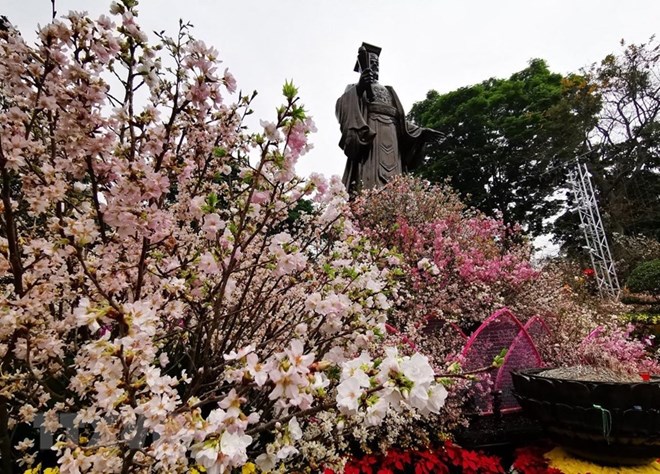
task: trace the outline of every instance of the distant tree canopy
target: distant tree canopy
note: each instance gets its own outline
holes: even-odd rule
[[[556,191],[565,186],[567,171],[577,157],[586,162],[592,174],[602,214],[608,231],[628,235],[641,234],[660,240],[660,46],[653,37],[647,44],[627,46],[620,55],[609,55],[603,60],[575,74],[564,76],[551,72],[544,60],[535,59],[523,70],[506,79],[492,79],[444,94],[430,90],[426,99],[413,105],[409,118],[424,126],[435,128],[449,135],[445,142],[431,147],[425,164],[418,173],[433,182],[449,179],[452,185],[469,204],[489,214],[500,212],[506,222],[520,222],[533,236],[550,230],[560,242],[574,244],[579,235],[577,216],[572,206],[564,206],[571,193],[560,198]],[[543,226],[544,219],[560,212],[563,207],[563,215],[553,224]]]
[[[591,173],[601,213],[608,233],[618,233],[620,237],[643,236],[660,242],[660,44],[652,37],[648,43],[627,46],[619,56],[611,54],[582,71],[585,81],[585,92],[599,99],[601,105],[598,111],[596,124],[586,135],[581,159],[586,162]],[[554,223],[555,240],[563,243],[566,251],[573,253],[581,241],[577,212],[570,207]],[[626,248],[614,245],[615,261],[627,260]],[[630,266],[628,261],[623,267]]]
[[[609,55],[586,71],[585,76],[601,99],[602,107],[599,113],[597,126],[590,132],[586,143],[587,157],[596,186],[600,192],[600,203],[606,214],[610,230],[626,235],[641,234],[660,240],[660,45],[653,37],[647,44],[628,45],[620,56]]]
[[[449,178],[452,185],[469,204],[490,215],[500,212],[506,222],[520,222],[531,234],[538,235],[544,231],[543,219],[556,214],[560,208],[559,201],[550,199],[564,179],[562,163],[575,157],[583,145],[587,131],[595,126],[595,114],[599,108],[599,97],[585,93],[585,81],[583,77],[575,75],[565,77],[550,71],[544,60],[534,58],[525,69],[512,75],[509,79],[492,79],[444,94],[430,91],[425,100],[414,105],[409,116],[417,123],[445,132],[448,136],[446,142],[430,147],[427,163],[419,170],[422,176],[434,182]]]

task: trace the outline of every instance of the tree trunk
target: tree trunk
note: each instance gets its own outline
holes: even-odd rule
[[[9,417],[7,405],[7,401],[4,397],[0,397],[0,471],[4,474],[9,474],[13,473],[11,455],[11,437],[9,429]]]

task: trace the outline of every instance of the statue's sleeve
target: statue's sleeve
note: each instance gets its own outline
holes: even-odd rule
[[[375,136],[375,132],[369,127],[366,121],[365,115],[358,96],[356,87],[353,85],[348,87],[342,96],[337,100],[336,107],[336,116],[340,124],[341,136],[339,146],[343,149],[346,156],[351,160],[358,159],[364,151],[367,146],[371,144]]]
[[[425,149],[425,143],[422,132],[423,128],[411,122],[405,120],[405,112],[399,99],[394,89],[389,86],[387,86],[394,100],[395,106],[398,110],[399,120],[398,127],[399,131],[400,147],[402,158],[402,166],[404,171],[410,171],[416,168],[424,161]]]

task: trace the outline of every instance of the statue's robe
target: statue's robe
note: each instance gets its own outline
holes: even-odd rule
[[[359,97],[356,85],[350,85],[338,100],[336,106],[336,115],[340,124],[341,134],[339,145],[344,151],[347,161],[343,177],[343,183],[351,194],[361,190],[382,186],[396,176],[413,169],[423,161],[424,141],[421,136],[422,128],[406,121],[403,108],[392,87],[373,83],[374,99],[371,103],[364,97]]]

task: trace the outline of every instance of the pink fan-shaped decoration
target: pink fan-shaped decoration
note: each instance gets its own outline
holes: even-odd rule
[[[495,379],[493,390],[501,392],[501,410],[506,412],[520,409],[512,391],[511,371],[526,368],[541,367],[543,362],[535,344],[551,334],[544,322],[539,316],[532,317],[525,326],[505,307],[487,318],[469,339],[462,353],[464,360],[463,367],[465,371],[471,371],[490,366],[503,349],[507,350],[502,366],[487,373]],[[476,404],[480,412],[484,414],[492,413],[492,393],[484,392],[477,396]]]
[[[497,311],[484,321],[481,325],[472,335],[467,342],[462,354],[464,361],[463,367],[465,371],[471,371],[491,365],[495,357],[500,354],[503,349],[508,349],[516,336],[524,328],[520,322],[506,307]]]
[[[519,332],[511,344],[501,367],[499,368],[495,382],[494,389],[501,393],[501,411],[508,411],[516,410],[520,408],[513,394],[513,384],[511,378],[511,371],[527,368],[543,367],[543,361],[536,347],[535,340],[539,340],[543,335],[549,335],[548,329],[544,322],[537,316],[533,316]],[[531,337],[532,333],[537,337]]]

